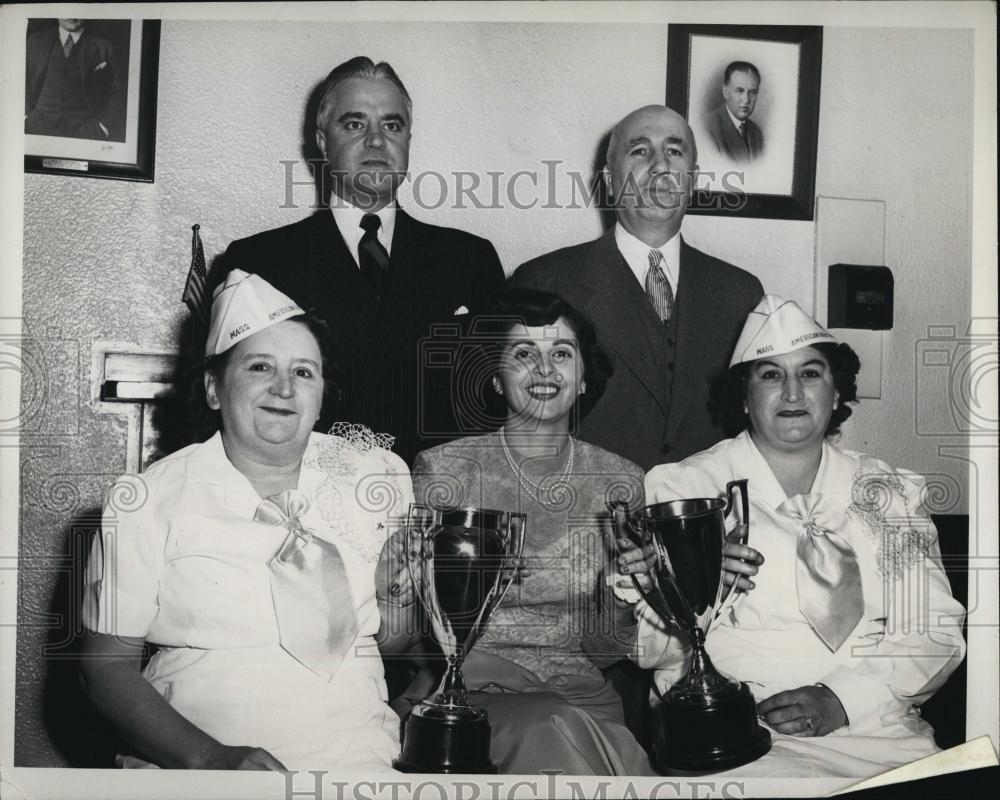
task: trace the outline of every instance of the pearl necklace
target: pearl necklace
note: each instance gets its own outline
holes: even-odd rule
[[[568,484],[568,480],[573,468],[575,452],[574,438],[569,437],[569,453],[566,465],[558,479],[547,488],[529,478],[517,464],[510,450],[505,437],[504,427],[500,427],[499,432],[499,437],[502,449],[509,466],[526,492],[540,505],[545,505],[541,498],[544,494],[549,504],[555,502],[552,496],[565,491]]]

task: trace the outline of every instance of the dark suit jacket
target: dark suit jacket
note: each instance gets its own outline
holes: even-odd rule
[[[613,230],[596,241],[559,250],[523,264],[511,278],[510,284],[555,292],[588,317],[595,326],[599,340],[612,358],[614,371],[603,396],[581,423],[579,437],[631,460],[646,470],[659,463],[678,461],[725,438],[722,429],[712,424],[707,407],[710,384],[715,375],[726,368],[746,317],[762,296],[762,285],[753,275],[681,243],[679,285],[672,322],[676,322],[673,362],[669,362],[667,336],[644,291],[617,248]],[[666,370],[671,376],[668,395]]]
[[[213,267],[208,287],[212,290],[233,267],[259,274],[306,309],[316,309],[331,328],[331,348],[343,400],[338,404],[328,403],[316,429],[326,431],[335,420],[358,422],[396,437],[395,451],[410,463],[418,451],[468,433],[455,419],[450,398],[462,328],[473,315],[489,306],[503,286],[504,274],[492,243],[463,231],[421,223],[398,209],[391,250],[388,284],[382,303],[377,303],[371,286],[362,276],[327,207],[302,221],[233,242]],[[456,317],[454,312],[464,306],[470,313]]]
[[[79,62],[83,80],[85,100],[91,113],[96,121],[103,123],[109,132],[108,140],[124,141],[125,110],[124,105],[124,89],[121,70],[111,43],[105,38],[93,35],[85,31],[76,46],[81,48]],[[25,115],[29,114],[37,103],[43,84],[50,51],[53,46],[60,47],[57,27],[34,32],[27,40]]]
[[[720,153],[737,162],[744,162],[752,160],[762,155],[764,147],[764,138],[760,127],[750,119],[746,120],[747,140],[745,144],[734,126],[724,104],[712,110],[705,120],[706,128],[712,140]]]

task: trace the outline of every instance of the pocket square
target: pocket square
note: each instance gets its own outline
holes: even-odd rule
[[[95,72],[100,70],[106,67],[107,66],[107,62],[105,61],[100,63],[94,68]]]
[[[453,313],[453,316],[463,315],[469,313],[469,309],[464,305],[457,307]]]

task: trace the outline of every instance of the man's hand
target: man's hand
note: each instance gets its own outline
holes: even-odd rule
[[[838,697],[828,687],[820,685],[811,685],[775,694],[759,703],[757,707],[758,715],[776,731],[789,735],[806,737],[827,735],[848,723],[847,715]]]

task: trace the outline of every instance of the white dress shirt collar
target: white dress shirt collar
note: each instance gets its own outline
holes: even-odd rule
[[[331,199],[331,211],[335,222],[341,235],[352,255],[356,264],[359,264],[359,245],[365,231],[360,227],[363,216],[369,212],[358,208],[334,195]],[[379,241],[390,256],[397,208],[394,202],[375,212],[382,222],[377,234]]]
[[[739,131],[741,125],[744,121],[737,118],[732,114],[727,105],[725,107],[728,116],[735,128]]]
[[[645,289],[645,279],[649,266],[649,252],[654,249],[658,249],[664,258],[661,263],[675,297],[677,297],[679,278],[680,245],[681,237],[679,232],[659,248],[652,248],[626,230],[620,223],[616,223],[615,238],[617,247],[641,286]]]
[[[78,44],[79,40],[83,33],[83,29],[72,32],[67,31],[60,27],[58,30],[61,44],[65,46],[67,38],[72,37],[74,45]]]

